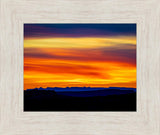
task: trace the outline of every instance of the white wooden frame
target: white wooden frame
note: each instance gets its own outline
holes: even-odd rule
[[[160,56],[160,0],[0,0],[0,134],[3,135],[159,135],[160,133],[160,64],[159,60]],[[137,23],[137,112],[23,112],[23,23]]]

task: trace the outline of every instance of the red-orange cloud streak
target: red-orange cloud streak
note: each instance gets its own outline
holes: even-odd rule
[[[77,38],[71,39],[67,38],[59,38],[60,42],[56,37],[56,42],[51,42],[55,39],[48,39],[43,40],[43,44],[38,45],[39,41],[38,39],[31,39],[30,42],[28,38],[26,43],[24,39],[24,89],[39,87],[70,87],[74,86],[79,87],[83,86],[98,87],[108,87],[112,86],[121,87],[136,87],[136,44],[135,38],[120,37],[115,40],[113,38],[108,41],[102,38],[95,38],[94,41],[90,40],[87,38]],[[75,43],[81,47],[73,47]],[[87,43],[86,45],[80,46],[83,43]],[[76,41],[81,43],[77,44]],[[47,47],[45,44],[46,41]],[[58,43],[58,45],[55,44]]]

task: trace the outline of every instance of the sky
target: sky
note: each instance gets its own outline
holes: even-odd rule
[[[136,88],[136,24],[24,24],[24,90],[39,87],[44,87],[42,88],[51,87],[107,87],[132,87]]]

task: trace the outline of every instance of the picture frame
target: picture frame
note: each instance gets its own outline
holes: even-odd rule
[[[113,135],[159,135],[160,127],[160,106],[160,66],[159,59],[160,49],[159,45],[160,39],[160,26],[159,22],[160,18],[160,2],[157,0],[137,0],[133,1],[129,0],[109,1],[105,0],[95,1],[87,0],[89,1],[59,0],[48,0],[44,1],[32,0],[27,1],[25,0],[0,0],[1,8],[0,16],[1,18],[0,25],[0,92],[0,134],[5,135],[65,135],[104,135],[108,134]],[[137,112],[65,112],[24,112],[23,108],[23,23],[137,23]]]

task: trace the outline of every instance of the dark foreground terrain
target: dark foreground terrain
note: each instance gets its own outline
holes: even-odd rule
[[[120,91],[122,90],[116,91],[109,91],[107,92],[112,94],[111,95],[103,91],[99,92],[100,94],[97,96],[73,96],[69,96],[64,93],[56,93],[55,91],[51,90],[31,90],[29,91],[24,91],[24,111],[136,111],[136,92],[132,91]],[[104,93],[105,93],[105,96],[101,96],[103,92]],[[81,91],[79,95],[84,95]],[[93,95],[97,92],[94,91],[92,94]],[[73,95],[73,92],[70,94]],[[88,95],[90,92],[86,94]]]

